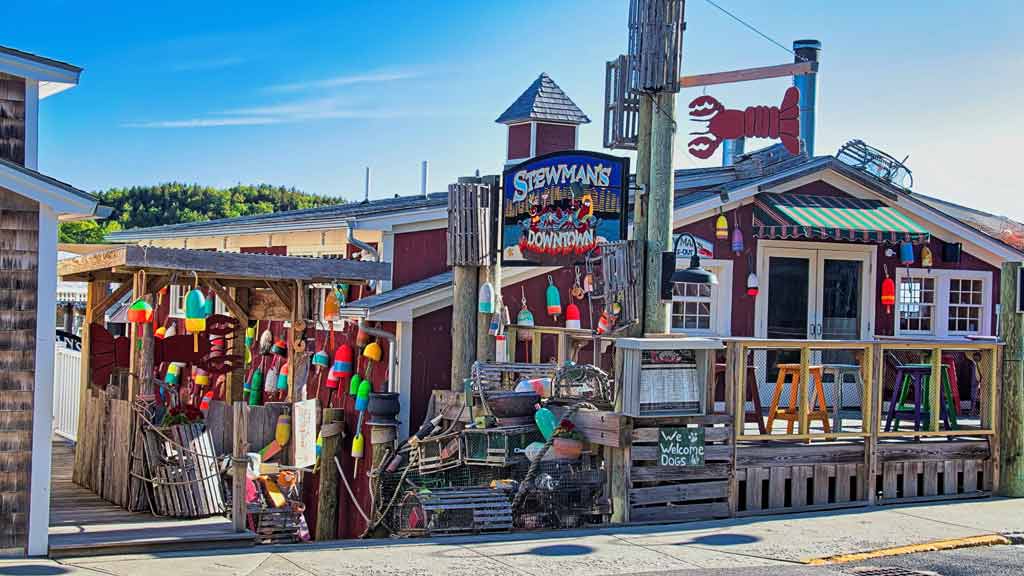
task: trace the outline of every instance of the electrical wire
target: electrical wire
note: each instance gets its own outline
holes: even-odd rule
[[[745,21],[712,0],[704,0],[709,4],[747,28],[771,43],[782,49],[788,53],[795,55],[796,54],[792,50]],[[807,60],[804,58],[799,58],[802,60]]]

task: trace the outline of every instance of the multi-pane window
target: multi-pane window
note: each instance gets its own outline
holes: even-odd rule
[[[928,334],[933,333],[933,325],[935,298],[935,278],[907,276],[900,279],[897,304],[899,328],[901,332]]]
[[[981,331],[981,322],[983,310],[983,301],[984,289],[982,279],[951,278],[949,286],[948,331],[959,333],[977,333]]]
[[[185,316],[186,300],[187,293],[189,288],[177,285],[172,285],[169,291],[169,316],[174,317],[179,317],[183,318]]]
[[[711,331],[713,324],[712,314],[713,304],[713,286],[709,284],[681,283],[675,283],[673,291],[672,314],[672,328],[679,330],[696,330]]]
[[[895,321],[895,335],[925,335],[937,337],[961,337],[969,335],[991,335],[992,297],[992,273],[985,271],[898,268],[896,276],[897,293]]]

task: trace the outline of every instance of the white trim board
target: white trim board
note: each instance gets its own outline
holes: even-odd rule
[[[53,390],[56,318],[56,300],[52,297],[36,298],[36,340],[32,430],[30,492],[28,526],[28,556],[47,555],[51,486],[51,463],[53,420]],[[39,209],[37,294],[55,295],[57,287],[57,216],[50,207],[40,204]]]
[[[46,64],[34,59],[25,58],[5,52],[0,52],[0,71],[12,75],[37,81],[39,85],[39,98],[41,99],[78,85],[80,73],[56,66]]]

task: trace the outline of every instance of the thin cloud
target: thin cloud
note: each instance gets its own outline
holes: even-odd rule
[[[418,77],[419,73],[409,72],[371,72],[369,73],[338,76],[322,79],[300,82],[271,85],[264,88],[268,92],[287,93],[305,91],[315,89],[323,89],[365,84],[379,84],[405,80]]]
[[[122,126],[129,128],[203,128],[233,126],[250,126],[276,124],[281,123],[278,119],[270,117],[236,117],[232,118],[197,118],[174,120],[163,120],[126,123]]]
[[[181,62],[173,65],[171,69],[175,71],[197,71],[216,70],[239,65],[247,62],[244,58],[236,56],[227,56],[218,58]]]

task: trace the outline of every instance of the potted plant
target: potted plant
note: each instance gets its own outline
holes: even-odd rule
[[[562,419],[553,433],[553,438],[551,450],[554,454],[556,458],[570,460],[574,460],[580,457],[583,447],[584,438],[571,421],[567,419]]]

